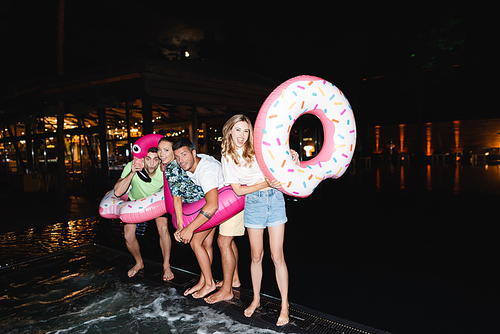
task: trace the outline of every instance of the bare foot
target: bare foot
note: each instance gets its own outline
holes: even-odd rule
[[[192,294],[193,298],[198,299],[202,298],[206,296],[210,293],[214,291],[216,289],[215,284],[214,284],[207,286],[206,284],[204,287]]]
[[[164,268],[163,280],[165,281],[169,281],[173,279],[174,277],[174,275],[170,267],[169,267],[165,269]]]
[[[128,273],[127,272],[129,278],[130,278],[134,277],[137,273],[138,272],[144,268],[144,265],[142,264],[137,264],[129,270]]]
[[[241,286],[241,282],[238,280],[239,281],[235,281],[233,280],[232,286],[233,288],[237,288]],[[216,283],[216,287],[218,288],[222,287],[223,283],[223,281],[217,281]]]
[[[276,324],[278,326],[283,326],[289,323],[289,313],[288,304],[284,309],[283,305],[281,310],[280,315]]]
[[[187,296],[192,294],[198,291],[204,287],[205,285],[205,281],[203,277],[204,276],[200,276],[200,278],[198,282],[192,287],[188,289],[184,292],[184,296]]]
[[[260,302],[256,301],[252,301],[252,302],[248,308],[244,310],[244,313],[245,317],[251,317],[255,311],[260,305]]]
[[[188,289],[184,292],[184,296],[187,296],[192,294],[198,291],[200,288],[197,283],[197,285],[194,286]]]
[[[209,296],[204,299],[205,301],[206,302],[210,304],[214,304],[218,302],[227,300],[231,300],[234,296],[232,292],[230,293],[224,292],[221,290],[219,290],[219,291]]]

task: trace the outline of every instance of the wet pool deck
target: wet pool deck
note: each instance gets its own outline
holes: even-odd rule
[[[203,306],[208,306],[229,316],[240,323],[284,333],[345,333],[382,334],[387,332],[375,329],[343,319],[332,316],[292,303],[290,305],[290,324],[279,328],[275,324],[280,311],[280,301],[270,296],[262,296],[261,305],[250,319],[243,316],[243,310],[252,302],[252,292],[243,288],[235,288],[232,300],[209,305],[202,300],[197,300],[189,296],[194,303]],[[76,258],[80,260],[84,257],[92,266],[100,268],[116,268],[117,272],[126,275],[132,259],[129,254],[113,249],[95,244],[88,244],[77,247],[16,263],[0,268],[1,277],[0,286],[5,293],[15,293],[16,287],[10,284],[14,281],[20,281],[18,275],[39,275],[49,267],[56,268],[64,263],[69,263]],[[175,275],[174,280],[167,282],[162,282],[162,263],[145,260],[145,268],[130,280],[152,286],[174,287],[180,295],[189,287],[195,284],[200,277],[196,274],[177,268],[172,268]],[[68,270],[67,264],[63,267]]]
[[[290,197],[287,201],[288,221],[285,240],[285,252],[290,278],[290,299],[300,311],[300,306],[334,319],[346,319],[350,322],[393,333],[488,333],[498,331],[498,316],[500,309],[499,273],[496,265],[500,251],[500,226],[493,215],[500,199],[500,168],[496,166],[486,168],[431,167],[417,174],[405,168],[346,174],[341,179],[325,181],[310,198],[296,200]],[[64,222],[85,217],[94,217],[97,213],[97,201],[78,197],[70,198],[69,205],[63,209],[55,209],[51,198],[38,198],[32,193],[21,200],[2,198],[11,210],[5,214],[0,227],[0,235],[6,238],[21,233],[20,238],[27,239],[41,233],[55,223],[65,226]],[[95,236],[88,236],[91,241],[126,253],[119,223],[97,219]],[[196,273],[199,269],[190,249],[175,242],[172,248],[172,266]],[[139,238],[143,256],[155,263],[162,261],[153,222],[145,236]],[[251,289],[248,238],[236,238],[240,253],[239,268],[243,289]],[[274,277],[274,269],[267,251],[264,264],[263,293],[270,296],[279,296]],[[215,278],[222,278],[219,255],[215,252],[213,268]],[[157,271],[151,274],[151,280],[157,280]],[[32,203],[25,207],[19,207],[19,202]],[[41,250],[48,253],[53,248],[47,247]],[[29,233],[20,232],[29,229]]]

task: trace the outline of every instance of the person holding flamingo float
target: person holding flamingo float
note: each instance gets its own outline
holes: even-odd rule
[[[159,166],[158,147],[150,147],[147,151],[147,155],[141,159],[135,158],[125,166],[120,178],[116,183],[114,187],[114,194],[119,197],[123,195],[128,191],[128,196],[131,200],[140,199],[155,193],[159,191],[163,186],[163,176]],[[171,269],[170,264],[171,239],[168,230],[168,221],[166,215],[162,215],[155,219],[159,235],[160,243],[164,262],[163,267],[164,272],[163,279],[165,281],[173,279],[174,275]],[[127,247],[137,263],[128,271],[128,276],[132,277],[145,267],[143,261],[140,251],[140,247],[136,237],[136,230],[137,224],[132,223],[128,224],[124,224],[124,235]],[[138,174],[141,172],[144,174],[142,177]],[[150,181],[144,180],[145,177]]]

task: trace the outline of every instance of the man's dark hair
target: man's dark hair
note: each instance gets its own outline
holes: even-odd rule
[[[158,153],[158,147],[150,147],[147,152],[150,153]]]
[[[172,148],[174,151],[179,149],[183,147],[185,147],[190,151],[195,150],[193,143],[188,139],[186,138],[182,138],[180,139],[174,143]]]

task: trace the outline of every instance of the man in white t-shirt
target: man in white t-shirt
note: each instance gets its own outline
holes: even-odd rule
[[[190,140],[182,139],[173,144],[174,155],[177,162],[186,172],[195,184],[201,186],[205,194],[206,203],[201,210],[199,215],[186,227],[179,232],[175,234],[176,240],[190,244],[197,258],[201,270],[200,281],[193,287],[185,291],[184,295],[192,294],[193,298],[202,298],[215,290],[216,286],[212,276],[211,269],[212,246],[215,228],[211,228],[200,232],[193,232],[209,220],[218,209],[218,189],[224,186],[224,179],[222,173],[221,163],[211,156],[203,154],[197,154]],[[218,243],[221,255],[224,278],[221,289],[215,293],[205,298],[206,302],[213,303],[234,298],[232,288],[235,283],[233,277],[237,275],[236,265],[237,261],[237,250],[233,237],[244,235],[243,213],[241,213],[220,224]],[[239,285],[239,277],[236,284]]]

